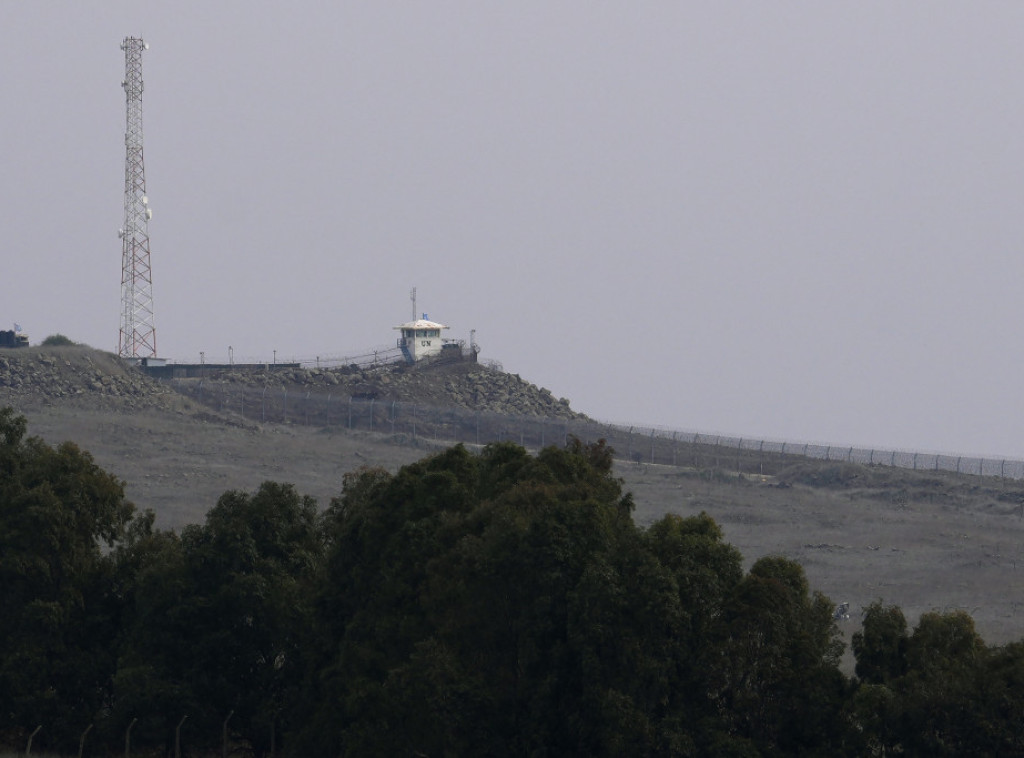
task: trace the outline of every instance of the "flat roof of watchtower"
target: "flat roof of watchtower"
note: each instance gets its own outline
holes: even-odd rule
[[[408,322],[392,328],[396,329],[448,329],[451,327],[424,319],[417,319],[419,320]]]

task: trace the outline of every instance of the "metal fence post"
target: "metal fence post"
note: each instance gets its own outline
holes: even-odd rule
[[[80,738],[80,743],[79,747],[78,758],[82,758],[84,751],[84,745],[87,734],[92,730],[94,724],[90,723],[83,732]],[[180,758],[180,756],[176,756],[176,758]]]
[[[233,715],[235,710],[231,710],[224,721],[222,728],[222,758],[227,758],[228,754],[228,749],[227,745],[228,737],[228,723]]]
[[[31,748],[33,740],[36,734],[41,730],[42,726],[40,723],[30,735],[27,743],[26,752],[26,756],[30,756],[31,752]]]
[[[182,717],[182,718],[177,726],[175,733],[175,758],[181,758],[180,741],[180,733],[182,726],[188,717],[188,713]]]
[[[133,718],[126,730],[125,735],[125,758],[130,758],[130,733],[133,727],[138,720],[137,718]]]

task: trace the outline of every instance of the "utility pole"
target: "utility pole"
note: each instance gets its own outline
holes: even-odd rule
[[[146,193],[143,147],[142,99],[143,83],[141,70],[142,54],[148,47],[141,38],[126,37],[120,47],[125,53],[125,78],[122,84],[126,97],[124,224],[119,233],[122,243],[122,308],[118,355],[123,358],[136,359],[157,356],[153,312],[153,302],[148,221],[152,216]]]

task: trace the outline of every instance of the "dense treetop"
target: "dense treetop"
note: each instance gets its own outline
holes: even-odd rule
[[[0,741],[19,749],[37,725],[42,748],[72,752],[91,723],[87,755],[119,754],[129,725],[137,753],[171,753],[177,728],[189,754],[217,753],[225,724],[232,744],[256,755],[556,756],[857,755],[901,752],[907,755],[1018,754],[1024,751],[1024,642],[991,649],[978,637],[967,614],[926,614],[912,631],[898,608],[873,604],[853,640],[857,677],[845,677],[837,665],[842,651],[829,599],[812,591],[800,564],[779,556],[762,557],[744,573],[742,558],[708,515],[666,516],[644,530],[632,521],[632,500],[611,472],[612,451],[602,443],[548,447],[534,454],[510,443],[493,444],[474,453],[458,445],[397,471],[365,468],[346,475],[341,493],[322,512],[293,486],[267,481],[253,493],[226,491],[199,525],[163,532],[124,499],[122,486],[71,443],[53,449],[26,434],[25,422],[6,408],[0,421]]]

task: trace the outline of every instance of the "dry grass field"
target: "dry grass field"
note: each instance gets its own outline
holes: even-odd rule
[[[813,588],[850,605],[851,618],[840,623],[847,637],[858,628],[861,608],[876,600],[900,605],[912,625],[923,611],[962,609],[970,612],[986,642],[1000,644],[1024,637],[1024,483],[996,478],[903,470],[795,459],[793,465],[772,477],[738,476],[728,471],[619,463],[617,471],[635,497],[637,523],[646,525],[667,513],[711,515],[749,563],[766,554],[780,554],[801,562]],[[393,469],[431,453],[432,443],[366,432],[253,422],[205,410],[191,402],[171,401],[123,410],[109,404],[97,408],[84,397],[71,404],[0,390],[0,405],[11,405],[28,418],[30,432],[53,444],[69,439],[91,453],[99,464],[125,481],[127,494],[138,507],[154,509],[159,527],[176,529],[201,520],[220,495],[230,489],[254,490],[264,480],[290,482],[324,506],[340,491],[343,474],[369,464]]]
[[[813,460],[773,479],[738,479],[668,468],[624,469],[626,481],[637,500],[636,520],[643,525],[670,511],[684,515],[706,511],[721,525],[727,540],[741,551],[748,564],[765,554],[780,554],[796,560],[804,567],[812,587],[828,595],[836,603],[849,602],[851,619],[839,622],[847,640],[859,627],[861,609],[876,600],[900,606],[912,625],[924,611],[968,610],[986,642],[1000,644],[1024,638],[1024,520],[1020,517],[1024,490],[1018,482],[870,467],[838,465]],[[816,486],[799,483],[810,472],[845,468],[853,481]],[[852,659],[847,651],[846,667],[852,671]]]

